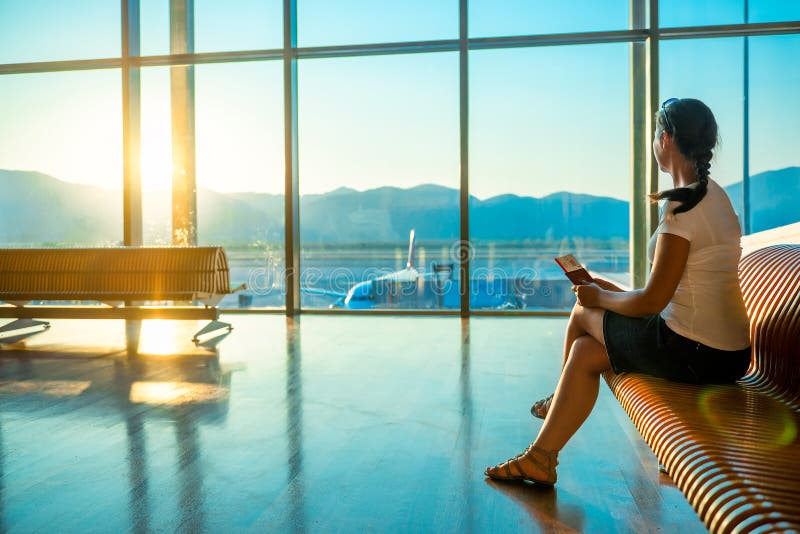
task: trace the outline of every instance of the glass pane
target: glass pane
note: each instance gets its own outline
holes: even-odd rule
[[[629,0],[607,0],[600,2],[593,0],[548,0],[533,2],[526,0],[469,0],[469,37],[504,36],[517,35],[563,33],[590,31],[627,29],[629,25]]]
[[[711,178],[725,188],[744,228],[743,218],[741,184],[743,177],[743,38],[722,38],[714,39],[678,40],[662,42],[660,54],[660,101],[673,97],[688,97],[700,99],[710,107],[718,123],[719,143],[715,151],[710,172]],[[674,188],[671,176],[660,172],[659,190]],[[703,62],[697,63],[697,57],[704,57]],[[713,65],[713,70],[707,67]]]
[[[475,253],[471,276],[471,307],[478,309],[515,309],[556,310],[569,309],[575,302],[570,283],[553,259],[558,255],[571,254],[601,277],[628,285],[629,281],[629,205],[631,174],[629,75],[629,44],[615,44],[484,51],[470,53],[470,234]]]
[[[277,48],[282,47],[283,32],[282,0],[240,0],[222,3],[218,0],[195,0],[194,8],[195,39],[194,48],[196,53]],[[165,55],[170,53],[170,17],[169,2],[164,0],[140,0],[141,24],[141,55]]]
[[[299,45],[303,47],[445,39],[457,39],[459,32],[458,0],[439,0],[432,2],[425,0],[407,0],[400,2],[389,0],[342,0],[335,2],[328,0],[297,0]]]
[[[227,297],[220,305],[225,308],[266,307],[284,306],[284,219],[283,64],[279,61],[204,65],[196,66],[196,147],[198,206],[198,241],[200,245],[221,245],[225,247],[231,271],[231,283],[236,286],[246,282],[248,289]]]
[[[750,38],[749,49],[750,64],[749,73],[749,87],[750,197],[749,201],[750,231],[756,232],[800,221],[800,208],[796,205],[800,194],[800,136],[797,126],[800,122],[800,102],[797,97],[800,80],[800,35],[788,35]]]
[[[771,22],[794,21],[800,20],[800,2],[796,1],[776,0],[748,0],[748,22],[757,23]]]
[[[169,22],[170,20],[169,1],[165,0],[140,0],[140,52],[142,56],[155,55],[164,55],[169,54],[170,48],[170,33]]]
[[[454,53],[302,61],[299,72],[299,140],[302,243],[301,260],[302,306],[312,308],[336,306],[351,308],[427,308],[458,307],[457,269],[452,269],[451,249],[459,234],[459,169],[458,56]],[[409,255],[410,231],[416,234],[416,246]]]
[[[0,242],[4,246],[73,246],[118,245],[122,240],[122,143],[120,70],[87,71],[0,76],[0,175]]]
[[[195,0],[195,51],[199,53],[221,51],[268,49],[282,47],[283,31],[282,0],[229,0],[223,2],[219,0]]]
[[[220,245],[225,247],[231,271],[231,283],[235,286],[247,283],[248,289],[224,298],[222,308],[276,307],[284,305],[283,276],[284,255],[283,138],[283,104],[282,63],[277,61],[206,65],[195,66],[195,143],[198,245]],[[142,173],[144,242],[150,245],[172,245],[171,185],[173,168],[170,75],[168,66],[142,69]]]
[[[143,241],[145,245],[168,246],[172,244],[171,196],[172,172],[172,146],[170,92],[170,67],[149,67],[141,69],[141,162]]]
[[[698,2],[694,0],[659,0],[659,26],[666,27],[699,26],[706,25],[739,24],[745,22],[744,15],[745,9],[744,0],[707,0],[703,2]]]
[[[120,2],[110,2],[105,0],[1,0],[0,5],[0,63],[13,63],[117,57],[121,55]]]

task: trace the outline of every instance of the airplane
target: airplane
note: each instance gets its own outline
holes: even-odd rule
[[[372,309],[383,304],[391,304],[391,295],[385,295],[382,290],[388,290],[395,289],[394,297],[411,295],[419,291],[414,287],[422,282],[434,279],[433,275],[443,272],[448,272],[446,280],[440,280],[450,286],[458,286],[452,280],[452,264],[443,269],[439,269],[434,263],[434,271],[420,273],[414,265],[415,241],[415,230],[411,228],[406,268],[356,283],[345,293],[316,288],[302,287],[301,291],[311,294],[324,295],[338,298],[329,308],[364,309]],[[402,289],[398,293],[397,289]]]

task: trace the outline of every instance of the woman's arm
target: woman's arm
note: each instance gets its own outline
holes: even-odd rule
[[[593,281],[601,288],[608,291],[619,292],[626,291],[613,283],[604,279],[596,277],[593,277]]]
[[[579,301],[583,306],[604,308],[626,316],[641,317],[657,313],[664,309],[671,299],[683,274],[688,257],[690,243],[687,239],[671,234],[662,233],[658,236],[650,278],[643,289],[621,292],[605,290],[594,284],[577,286],[576,293]]]

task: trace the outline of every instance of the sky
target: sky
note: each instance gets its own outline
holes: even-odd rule
[[[470,193],[481,198],[508,193],[538,197],[564,190],[628,199],[630,178],[629,44],[605,44],[470,51]],[[458,54],[451,52],[395,56],[302,60],[299,67],[299,144],[301,194],[319,193],[345,186],[361,190],[387,185],[406,187],[430,182],[457,188],[459,177]],[[121,75],[117,69],[87,71],[0,76],[0,168],[36,170],[70,181],[122,188]],[[195,66],[197,184],[220,191],[283,192],[283,123],[282,64],[278,61]],[[117,57],[120,53],[119,2],[108,0],[0,0],[0,63]],[[722,140],[711,175],[724,185],[742,178],[744,38],[664,41],[661,45],[661,97],[697,97],[707,102],[718,118]],[[458,0],[298,0],[298,45],[315,46],[457,38]],[[800,35],[750,38],[750,174],[800,164],[800,98]],[[469,26],[472,37],[619,29],[628,28],[627,0],[471,0]],[[281,0],[195,0],[196,52],[277,48],[282,45]],[[169,68],[155,67],[142,69],[142,181],[146,189],[169,188],[171,172]],[[712,0],[701,4],[687,0],[662,0],[661,26],[743,23],[743,2]],[[168,54],[168,0],[141,0],[143,55]],[[800,2],[750,0],[748,21],[800,20]]]

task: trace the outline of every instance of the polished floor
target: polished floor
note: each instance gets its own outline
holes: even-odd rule
[[[553,491],[489,482],[482,473],[485,466],[515,455],[528,444],[541,424],[528,413],[531,402],[554,389],[565,318],[344,317],[306,316],[294,321],[280,316],[226,316],[236,329],[214,349],[195,348],[189,341],[197,323],[53,320],[51,329],[0,350],[0,532],[702,532],[706,530],[669,478],[657,472],[657,461],[604,384],[594,413],[560,456],[559,483]]]

